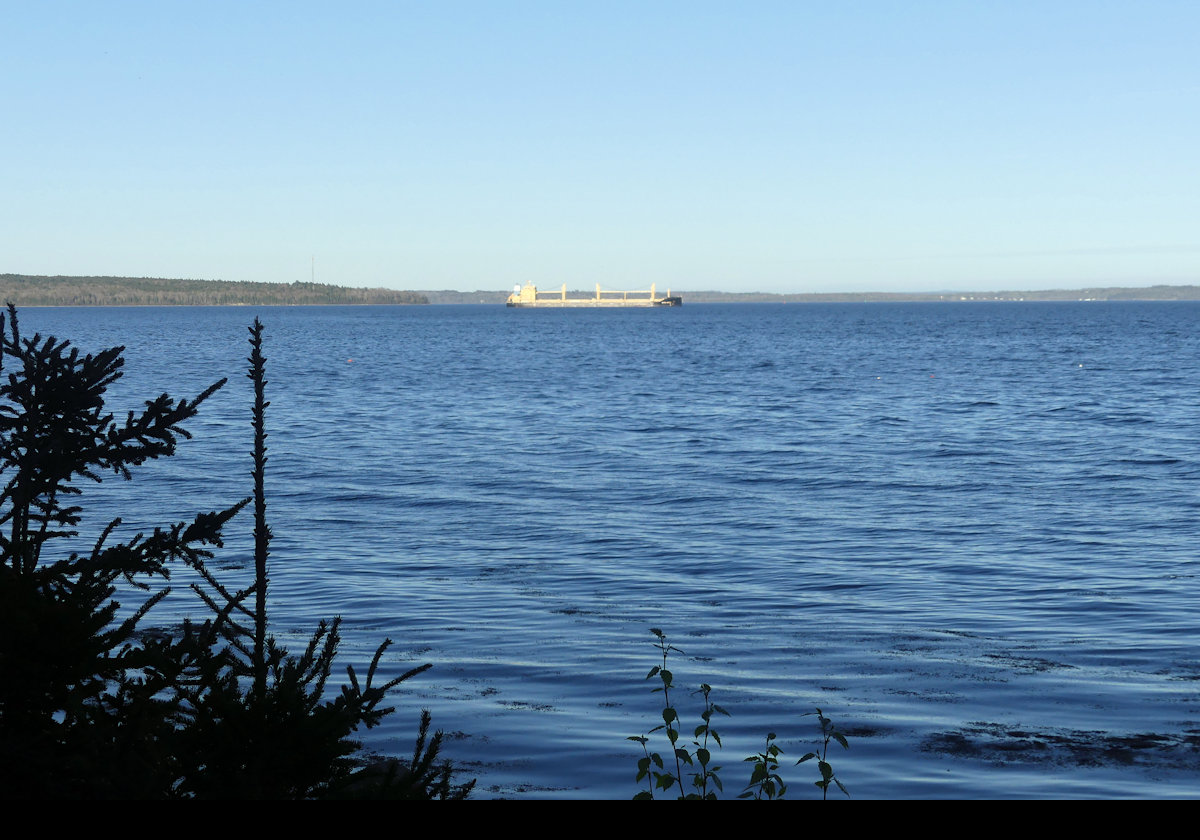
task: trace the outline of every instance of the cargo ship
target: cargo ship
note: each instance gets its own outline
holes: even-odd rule
[[[595,296],[579,297],[568,297],[566,284],[555,292],[539,292],[532,283],[527,282],[523,286],[517,285],[507,299],[506,307],[541,308],[570,308],[680,306],[682,301],[680,296],[672,296],[669,288],[665,296],[657,296],[654,283],[648,290],[624,291],[602,290],[600,284],[596,285]]]

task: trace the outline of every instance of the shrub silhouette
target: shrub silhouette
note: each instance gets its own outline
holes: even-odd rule
[[[254,495],[230,507],[109,544],[120,519],[110,522],[88,552],[58,550],[78,536],[80,485],[114,475],[129,479],[132,467],[172,454],[200,405],[227,381],[222,379],[188,402],[163,395],[119,421],[104,410],[104,391],[122,375],[121,346],[88,356],[55,337],[22,339],[14,306],[0,320],[0,475],[5,481],[0,498],[0,789],[6,798],[300,798],[321,797],[462,798],[474,784],[453,785],[450,765],[438,761],[441,733],[428,738],[429,716],[424,711],[412,762],[362,768],[353,735],[360,726],[371,727],[394,710],[381,706],[390,688],[430,667],[425,664],[377,685],[377,669],[390,640],[380,645],[363,680],[351,669],[339,695],[325,697],[339,641],[340,618],[320,623],[302,655],[290,656],[268,633],[266,599],[270,530],[266,523],[265,369],[260,322],[251,327],[250,375],[254,389]],[[162,587],[118,622],[117,583],[147,591],[154,578],[166,579],[178,563],[194,569],[202,582],[192,586],[212,613],[201,625],[188,622],[174,635],[140,628],[148,612],[170,591]],[[233,592],[220,585],[205,563],[222,544],[222,529],[253,500],[255,524],[255,578],[252,586]]]

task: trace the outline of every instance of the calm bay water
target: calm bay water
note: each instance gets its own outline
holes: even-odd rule
[[[185,398],[225,375],[232,381],[206,404],[179,456],[87,491],[95,521],[121,514],[131,528],[146,528],[230,504],[251,492],[247,326],[257,314],[266,323],[273,618],[277,633],[299,644],[320,617],[345,616],[345,661],[363,663],[384,636],[393,638],[392,672],[429,660],[435,669],[406,683],[390,723],[366,735],[373,749],[407,753],[422,706],[449,735],[446,751],[479,780],[478,796],[632,797],[638,746],[625,740],[660,722],[645,674],[656,661],[648,628],[660,626],[685,653],[672,663],[678,685],[708,684],[733,716],[722,721],[726,789],[735,793],[748,776],[741,763],[771,729],[793,759],[811,749],[818,705],[851,737],[832,762],[854,797],[1200,796],[1200,636],[1195,552],[1200,496],[1200,303],[959,304],[693,305],[661,310],[535,311],[493,307],[26,309],[21,327],[68,338],[86,351],[126,344],[127,376],[113,389],[110,407],[121,411],[163,391]],[[243,578],[253,543],[245,516],[213,563],[231,582]],[[791,797],[809,797],[815,768],[786,764]],[[159,620],[203,614],[180,585]],[[686,730],[697,723],[695,698],[678,693]]]

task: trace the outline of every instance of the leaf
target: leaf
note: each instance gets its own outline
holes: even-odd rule
[[[678,716],[675,709],[671,707],[665,707],[663,710],[662,715],[664,722],[668,725],[677,720]]]
[[[836,732],[831,733],[832,738],[838,742],[844,749],[848,749],[848,743],[846,738],[840,732]]]
[[[639,771],[639,780],[649,769],[651,762],[650,756],[646,756],[637,760],[637,766]]]
[[[644,736],[627,736],[626,740],[634,741],[639,743],[645,746],[649,739]]]
[[[675,751],[676,758],[689,765],[694,764],[691,756],[687,750],[683,748],[677,748]]]
[[[646,800],[653,800],[653,794],[649,791],[641,791],[633,797],[633,801]]]
[[[833,769],[827,762],[819,761],[818,766],[823,779],[827,784],[829,780],[833,778]]]
[[[706,766],[709,764],[711,757],[710,751],[700,746],[696,751],[696,758],[702,766]]]
[[[647,680],[658,674],[660,670],[661,670],[659,666],[654,666],[649,672],[646,677]]]
[[[764,763],[757,763],[753,771],[749,784],[752,785],[761,782],[766,779],[768,775],[768,771]]]
[[[797,765],[809,760],[817,757],[817,753],[813,752],[810,752],[806,754],[796,762]]]

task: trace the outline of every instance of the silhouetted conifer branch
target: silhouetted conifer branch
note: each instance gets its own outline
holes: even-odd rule
[[[266,666],[265,662],[266,626],[267,564],[271,534],[266,518],[265,469],[267,460],[266,447],[265,412],[270,403],[265,400],[265,365],[266,359],[262,351],[263,324],[256,318],[250,329],[251,356],[248,377],[252,380],[254,391],[253,427],[254,431],[253,466],[254,529],[255,589],[254,672],[256,693],[261,697],[266,692]]]

